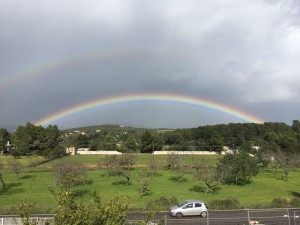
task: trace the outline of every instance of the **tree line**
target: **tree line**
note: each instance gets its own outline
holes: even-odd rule
[[[88,148],[91,150],[116,150],[124,152],[132,152],[151,153],[154,151],[166,150],[185,151],[221,151],[225,145],[232,149],[242,149],[248,152],[253,151],[253,146],[259,146],[260,148],[277,149],[279,148],[285,152],[294,153],[298,153],[300,145],[300,121],[294,120],[291,125],[277,122],[269,122],[261,124],[251,123],[235,123],[201,126],[196,128],[178,129],[173,130],[130,128],[115,126],[111,129],[107,128],[99,130],[77,131],[65,131],[61,130],[55,125],[50,125],[46,128],[29,123],[20,126],[13,132],[8,132],[5,128],[0,128],[0,146],[4,153],[8,153],[15,156],[33,154],[54,157],[63,154],[66,147]],[[8,152],[5,147],[8,140],[12,145]]]

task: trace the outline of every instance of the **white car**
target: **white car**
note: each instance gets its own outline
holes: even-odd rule
[[[175,217],[179,218],[183,216],[192,216],[199,215],[202,217],[206,217],[207,215],[208,209],[207,211],[207,206],[203,201],[197,200],[187,200],[177,205],[172,206],[170,211],[170,215],[173,216],[177,216]]]
[[[251,220],[249,225],[266,225],[260,221],[256,220],[252,220],[252,222]]]

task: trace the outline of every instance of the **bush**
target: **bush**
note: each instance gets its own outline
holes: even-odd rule
[[[150,201],[146,203],[146,209],[152,211],[150,210],[157,211],[169,210],[171,206],[178,204],[178,201],[176,197],[172,196],[171,198],[167,199],[167,198],[163,196],[164,197],[160,197],[160,199],[155,199],[157,200]]]
[[[300,198],[295,198],[291,199],[290,204],[292,205],[290,206],[296,207],[300,207]]]
[[[208,208],[215,209],[234,209],[241,208],[239,201],[237,199],[232,198],[232,199],[217,200],[213,200],[209,202],[208,206],[210,207]]]
[[[288,200],[287,200],[283,198],[274,198],[271,203],[271,207],[276,208],[285,208],[289,207],[289,203]]]

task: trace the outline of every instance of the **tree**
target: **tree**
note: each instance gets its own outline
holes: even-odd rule
[[[194,178],[199,181],[203,181],[204,182],[206,186],[204,191],[205,195],[210,191],[215,189],[221,182],[221,179],[215,167],[210,166],[207,159],[207,158],[202,157],[198,162],[193,159],[192,169],[193,167],[195,170],[194,174]]]
[[[124,147],[125,147],[127,151],[135,151],[133,152],[137,151],[138,145],[137,146],[137,141],[134,135],[130,135],[124,143]]]
[[[39,222],[35,222],[31,221],[30,216],[32,213],[33,208],[34,206],[30,199],[22,199],[17,208],[19,212],[20,216],[22,219],[22,224],[25,225],[37,225],[38,223]]]
[[[3,190],[5,190],[6,186],[6,185],[3,179],[2,171],[4,168],[4,163],[3,165],[2,161],[0,161],[0,180],[2,184]]]
[[[7,160],[8,167],[9,167],[11,171],[15,173],[17,177],[17,180],[19,180],[19,172],[20,174],[24,166],[16,159],[15,158],[11,158]]]
[[[214,134],[208,141],[209,141],[209,147],[208,147],[210,151],[212,151],[221,152],[223,150],[224,142],[223,137],[218,134]]]
[[[292,128],[295,132],[300,133],[300,121],[298,120],[293,120],[292,124]]]
[[[167,154],[167,166],[172,170],[176,170],[181,168],[183,163],[183,156],[179,154],[173,153],[169,153],[171,154]]]
[[[154,151],[154,138],[152,134],[148,130],[144,132],[141,136],[141,153],[150,153]]]
[[[192,162],[192,169],[193,167],[196,171],[197,172],[203,167],[205,167],[205,165],[208,165],[208,161],[207,158],[203,157],[202,156],[200,160],[196,160],[198,159],[193,157]]]
[[[164,142],[165,144],[170,146],[171,145],[176,145],[180,144],[183,140],[183,138],[181,134],[180,133],[180,132],[171,131],[169,132],[165,132],[163,136]]]
[[[272,155],[271,151],[265,147],[264,147],[260,149],[259,150],[256,155],[255,155],[259,162],[263,164],[261,165],[264,167],[266,167],[271,163]]]
[[[288,177],[290,172],[292,168],[299,164],[300,161],[299,154],[285,152],[283,151],[279,148],[276,148],[278,149],[274,152],[272,152],[272,155],[275,161],[276,166],[283,169],[284,174],[284,178],[282,178],[286,181],[288,181]]]
[[[28,123],[24,126],[19,126],[15,132],[14,131],[13,138],[14,150],[18,155],[22,155],[29,154],[33,152],[38,152],[41,150],[45,149],[42,142],[43,138],[44,130],[44,128],[40,126],[36,126],[30,123]]]
[[[123,169],[130,170],[130,169],[135,163],[136,158],[133,154],[125,153],[123,154],[122,154],[119,160],[119,164]]]
[[[184,177],[189,171],[185,169],[183,165],[184,159],[185,156],[179,154],[173,153],[167,155],[167,165],[171,170],[176,171],[177,175],[177,176],[170,178],[178,183],[185,182],[188,180]]]
[[[146,170],[139,173],[139,180],[140,186],[139,191],[140,197],[146,196],[150,194],[150,184],[152,183],[153,179],[153,172],[151,171]]]
[[[60,161],[52,164],[52,169],[55,182],[57,185],[63,188],[67,188],[69,189],[77,185],[81,184],[85,184],[87,181],[87,168],[82,164],[69,161]]]
[[[44,136],[42,141],[44,144],[45,149],[55,149],[59,143],[60,131],[56,125],[49,125],[44,131]]]
[[[209,191],[213,190],[213,191],[215,190],[217,186],[221,184],[221,178],[217,171],[215,167],[212,167],[207,165],[202,167],[200,168],[202,169],[197,170],[194,174],[195,179],[199,181],[203,181],[205,184],[205,191],[204,189],[205,196]]]
[[[223,158],[219,159],[219,161],[217,165],[217,171],[218,175],[224,183],[231,184],[243,185],[251,182],[251,178],[257,175],[259,171],[259,168],[258,163],[256,159],[250,156],[246,153],[246,152],[242,151],[240,152],[236,152],[233,154],[226,154]]]
[[[9,132],[5,129],[4,128],[0,128],[0,151],[1,151],[3,147],[7,144],[7,140],[8,142],[10,138],[10,136]]]
[[[82,134],[80,133],[75,140],[75,147],[80,148],[84,148],[88,147],[88,138],[86,134]]]
[[[12,151],[12,155],[16,156],[21,155],[32,154],[45,155],[45,151],[50,152],[56,151],[59,143],[58,139],[60,134],[60,132],[57,126],[48,126],[48,129],[41,126],[36,126],[28,122],[25,126],[19,126],[12,136],[12,141],[14,147]]]
[[[135,156],[131,154],[127,153],[120,155],[115,163],[114,169],[116,173],[120,176],[122,176],[126,178],[126,184],[129,185],[130,183],[130,171],[131,167],[135,164]]]
[[[104,166],[106,169],[106,176],[109,177],[110,175],[110,173],[114,166],[117,161],[117,155],[106,155],[101,159],[103,160],[99,161],[99,166],[100,168]]]

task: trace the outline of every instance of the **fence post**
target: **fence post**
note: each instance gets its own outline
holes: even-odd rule
[[[290,225],[290,219],[289,210],[287,208],[287,213],[289,224]]]
[[[299,219],[300,211],[294,210],[294,224],[297,225],[297,223],[296,219],[298,219]],[[299,211],[299,215],[297,214]],[[299,221],[300,220],[298,220],[298,221]],[[298,224],[299,224],[299,223],[298,222]]]
[[[165,225],[167,225],[167,215],[163,216],[165,217],[164,219],[165,223],[164,221]]]
[[[1,220],[1,222],[2,220],[1,225],[4,225],[4,218],[2,216]]]
[[[207,225],[209,225],[209,212],[207,212]]]

